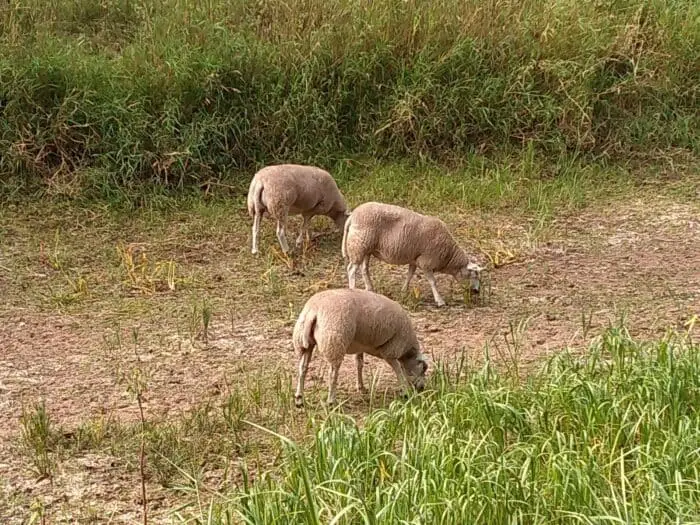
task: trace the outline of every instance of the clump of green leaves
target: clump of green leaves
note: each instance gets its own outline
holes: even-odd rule
[[[308,449],[283,438],[287,452],[282,466],[246,486],[221,507],[216,524],[233,515],[249,523],[268,522],[274,518],[304,523],[475,523],[527,522],[532,523],[565,523],[572,519],[592,524],[591,515],[602,521],[637,523],[683,522],[695,519],[700,501],[700,457],[697,446],[700,436],[700,349],[685,338],[670,336],[652,344],[636,343],[623,328],[612,328],[594,342],[588,355],[580,358],[565,352],[551,360],[540,372],[522,381],[514,381],[509,372],[500,373],[488,363],[478,371],[439,366],[433,377],[433,388],[407,402],[397,401],[385,409],[373,411],[361,425],[349,417],[336,414],[320,424]]]
[[[56,462],[53,456],[53,447],[55,439],[55,435],[52,423],[44,402],[43,401],[24,408],[20,419],[21,431],[21,445],[24,452],[29,459],[37,475],[41,478],[51,477],[55,469]]]

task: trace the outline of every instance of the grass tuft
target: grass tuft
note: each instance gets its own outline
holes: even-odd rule
[[[21,431],[21,447],[30,460],[36,475],[41,479],[50,478],[54,473],[56,462],[52,454],[56,435],[44,401],[24,409],[20,419]]]
[[[700,372],[699,348],[687,338],[671,335],[650,345],[632,340],[624,328],[612,327],[593,341],[589,354],[582,358],[565,352],[550,360],[539,372],[523,380],[516,372],[495,370],[488,360],[480,370],[470,370],[461,362],[438,366],[427,392],[371,412],[361,425],[350,416],[334,413],[320,423],[307,446],[278,435],[285,452],[281,464],[215,506],[209,523],[292,521],[296,523],[398,523],[402,522],[461,523],[523,521],[530,523],[606,522],[665,523],[694,521],[700,501],[698,441],[700,437]],[[513,337],[523,327],[512,327]]]

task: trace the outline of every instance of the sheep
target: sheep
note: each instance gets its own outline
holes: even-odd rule
[[[335,181],[328,172],[317,167],[292,164],[283,164],[264,167],[255,173],[250,185],[247,200],[248,213],[253,218],[252,237],[252,254],[258,253],[258,240],[262,216],[266,214],[277,221],[277,238],[284,253],[290,252],[286,237],[287,218],[289,214],[301,214],[304,220],[296,244],[297,248],[301,246],[305,236],[308,240],[308,227],[310,219],[317,215],[325,215],[331,218],[341,232],[349,213],[344,199]]]
[[[393,369],[403,386],[411,386],[419,391],[423,391],[428,365],[421,351],[411,322],[405,310],[396,302],[382,295],[364,290],[341,288],[318,292],[307,301],[296,322],[293,332],[293,347],[300,357],[295,402],[296,407],[303,407],[304,382],[313,350],[317,348],[329,364],[330,373],[327,403],[333,405],[336,401],[336,387],[340,366],[346,354],[355,354],[357,371],[356,387],[359,392],[366,392],[362,376],[365,353],[384,359]]]
[[[349,288],[355,288],[357,267],[361,265],[362,276],[367,290],[373,290],[369,269],[369,260],[372,255],[389,264],[408,265],[407,277],[402,289],[403,294],[407,291],[416,268],[420,268],[424,273],[431,287],[435,302],[440,307],[446,305],[437,288],[434,272],[449,274],[457,280],[469,280],[471,293],[478,294],[480,290],[481,273],[483,268],[469,258],[465,251],[459,247],[443,221],[436,217],[427,216],[399,206],[374,202],[367,202],[357,207],[351,214],[345,224],[341,248],[343,257],[348,260],[347,271]]]

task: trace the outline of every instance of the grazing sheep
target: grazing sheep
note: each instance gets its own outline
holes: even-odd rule
[[[374,202],[369,202],[356,207],[345,224],[342,245],[342,256],[348,259],[347,271],[350,288],[355,288],[357,268],[360,264],[366,290],[373,290],[369,272],[369,260],[372,255],[389,264],[408,265],[407,277],[402,290],[406,292],[416,269],[420,268],[424,273],[431,287],[434,298],[438,306],[444,306],[445,302],[437,290],[434,272],[449,274],[458,280],[469,280],[471,293],[479,293],[482,268],[470,259],[463,249],[459,247],[443,221],[437,218],[420,214],[398,206]]]
[[[265,166],[255,174],[250,184],[247,202],[249,215],[254,219],[252,231],[252,254],[258,253],[258,242],[261,218],[266,214],[277,221],[277,235],[281,248],[286,253],[290,252],[286,237],[287,218],[289,214],[302,214],[303,223],[295,246],[300,247],[305,236],[308,238],[308,227],[310,219],[317,215],[325,215],[333,219],[341,232],[349,214],[344,199],[331,175],[326,171],[316,167],[291,164]]]
[[[298,381],[295,397],[296,407],[303,407],[303,396],[304,382],[313,350],[316,346],[328,363],[330,372],[328,399],[329,404],[335,403],[338,373],[345,354],[356,354],[357,388],[361,393],[365,391],[362,378],[364,352],[387,361],[403,384],[408,384],[421,391],[424,387],[427,364],[422,354],[411,321],[401,305],[384,296],[363,290],[333,289],[317,293],[307,301],[298,318],[293,331],[293,347],[300,356]]]

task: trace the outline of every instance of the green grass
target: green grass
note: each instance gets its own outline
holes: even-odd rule
[[[334,168],[346,159],[361,156],[425,159],[457,163],[472,153],[524,147],[556,156],[568,151],[617,158],[699,151],[700,7],[695,0],[616,0],[596,2],[493,0],[486,2],[451,0],[335,0],[249,1],[139,0],[32,0],[5,5],[0,13],[0,176],[14,179],[9,191],[43,190],[76,193],[86,189],[107,196],[146,181],[173,188],[211,183],[274,161],[306,161]]]
[[[24,409],[20,422],[21,426],[21,447],[23,451],[30,459],[36,475],[41,479],[50,477],[55,468],[55,461],[51,454],[54,443],[53,443],[55,436],[52,432],[52,426],[50,417],[43,402],[40,402],[31,407]]]
[[[407,400],[382,400],[376,391],[367,411],[339,407],[330,413],[316,401],[303,411],[292,408],[292,378],[287,373],[249,374],[244,382],[233,382],[219,403],[208,402],[176,417],[149,420],[144,429],[147,480],[168,488],[184,502],[171,510],[178,519],[195,523],[547,523],[697,523],[700,516],[700,416],[700,350],[689,334],[671,333],[651,343],[634,340],[622,325],[615,325],[593,339],[584,357],[564,351],[523,377],[515,368],[486,359],[482,368],[471,367],[465,358],[436,363],[426,391]],[[100,419],[85,422],[70,431],[51,424],[45,408],[39,405],[25,415],[25,442],[31,445],[23,450],[34,462],[52,462],[90,452],[115,458],[114,468],[136,471],[141,426]]]
[[[696,523],[700,517],[700,416],[700,359],[697,346],[684,337],[670,335],[648,345],[632,340],[623,328],[612,327],[592,343],[589,354],[582,358],[564,352],[522,382],[510,374],[499,373],[488,361],[482,369],[472,370],[463,362],[441,364],[426,393],[369,413],[363,422],[339,412],[320,422],[311,439],[300,443],[277,434],[286,449],[281,464],[251,482],[244,474],[243,485],[199,517],[201,522],[216,523],[528,523]]]
[[[535,215],[548,214],[555,208],[559,211],[581,209],[588,202],[599,202],[612,194],[619,195],[633,188],[634,184],[646,179],[657,177],[658,166],[640,169],[620,163],[590,162],[573,155],[562,155],[555,160],[543,155],[535,155],[533,148],[526,148],[516,154],[501,154],[497,159],[475,154],[451,169],[432,162],[411,163],[407,161],[348,163],[336,172],[339,184],[353,206],[373,199],[440,214],[449,214],[467,210],[486,212],[510,209]]]

